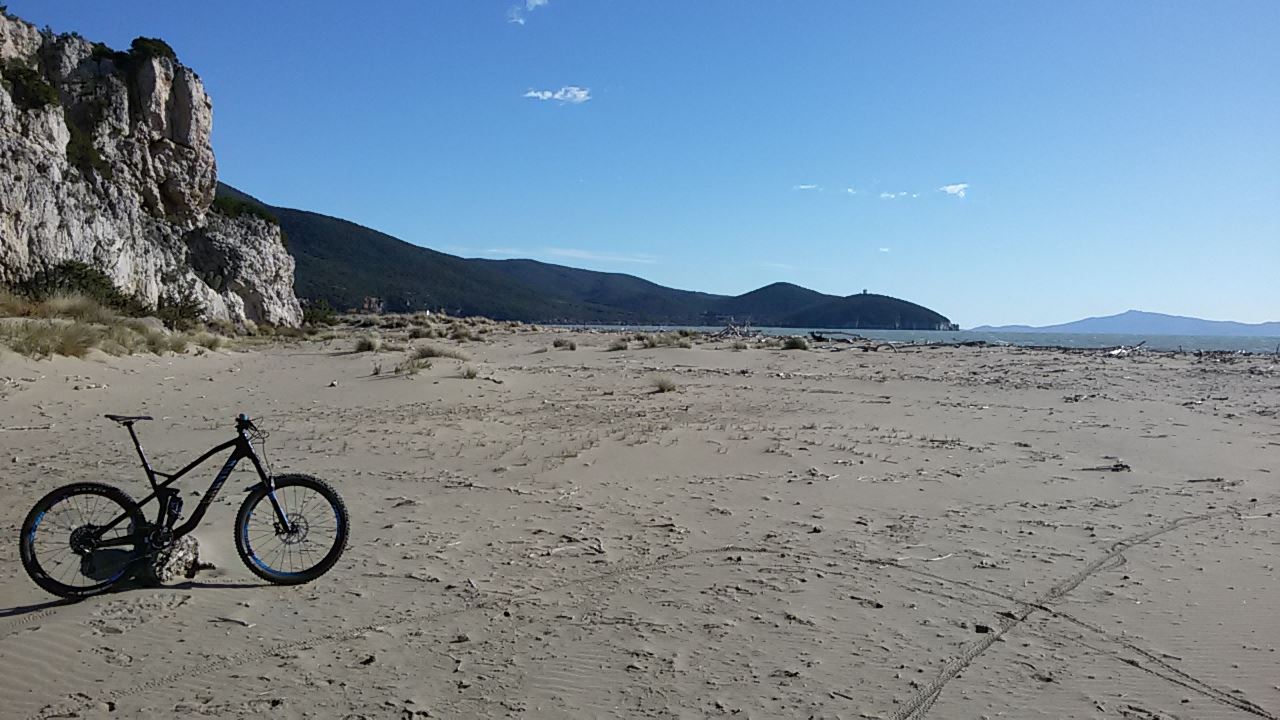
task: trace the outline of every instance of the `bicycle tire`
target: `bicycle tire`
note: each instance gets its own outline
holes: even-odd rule
[[[327,573],[344,553],[349,535],[349,520],[345,503],[337,491],[326,482],[310,475],[289,474],[274,477],[275,493],[293,522],[295,514],[309,526],[300,533],[284,534],[275,527],[274,536],[277,543],[286,549],[278,551],[258,546],[270,545],[273,533],[265,530],[267,522],[275,523],[274,509],[270,502],[262,504],[269,492],[259,485],[244,500],[237,514],[235,526],[235,541],[238,554],[247,568],[257,576],[274,584],[291,585],[307,583]],[[275,565],[297,555],[300,559],[315,556],[304,544],[310,539],[308,532],[328,527],[328,513],[319,513],[322,507],[315,507],[317,516],[303,515],[313,505],[305,500],[300,507],[289,507],[290,488],[310,490],[325,500],[333,517],[333,540],[319,560],[301,569],[291,566],[287,571]],[[288,549],[290,545],[297,546],[298,550]]]
[[[55,527],[52,520],[45,522],[47,514],[60,503],[78,496],[98,496],[118,505],[120,512],[127,514],[131,523],[130,532],[145,525],[145,518],[140,508],[127,493],[116,487],[100,483],[74,483],[57,489],[47,494],[32,507],[22,525],[19,540],[21,562],[29,577],[42,589],[64,598],[81,598],[100,593],[126,579],[130,574],[129,569],[138,555],[138,546],[119,551],[129,554],[113,567],[102,568],[102,573],[109,575],[101,582],[82,586],[70,585],[61,581],[64,576],[61,572],[50,573],[37,555],[36,541],[39,533],[68,529],[67,550],[58,551],[61,556],[70,551],[80,557],[81,573],[87,561],[90,570],[95,570],[94,559],[84,560],[99,552],[113,552],[117,551],[93,551],[88,555],[73,551],[70,544],[72,536],[78,529],[68,524],[66,528]],[[95,508],[108,509],[95,504]],[[45,557],[46,562],[52,561],[50,557]],[[118,516],[118,512],[109,516]]]

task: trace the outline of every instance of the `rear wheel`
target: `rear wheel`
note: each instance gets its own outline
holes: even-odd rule
[[[348,517],[344,502],[336,490],[325,482],[309,475],[293,474],[274,478],[276,500],[288,519],[288,528],[281,523],[267,490],[260,486],[254,489],[242,504],[235,523],[235,540],[238,553],[245,564],[256,575],[275,584],[302,584],[320,577],[335,564],[345,549],[348,536]]]
[[[97,546],[100,541],[119,540],[130,536],[146,522],[141,510],[125,492],[112,486],[96,483],[78,483],[54,490],[35,504],[22,525],[20,540],[20,556],[24,569],[36,584],[47,591],[65,598],[83,597],[101,592],[127,577],[134,561],[139,557],[138,548],[134,543],[104,547]],[[101,529],[114,523],[110,530]]]

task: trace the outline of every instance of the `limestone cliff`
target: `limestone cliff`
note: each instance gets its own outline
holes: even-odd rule
[[[70,260],[88,263],[106,272],[120,287],[151,303],[190,295],[201,302],[210,318],[299,325],[302,312],[293,291],[294,261],[285,249],[279,225],[251,215],[228,217],[212,209],[217,178],[211,143],[212,104],[195,72],[179,63],[166,44],[138,39],[130,52],[117,52],[74,35],[53,35],[15,18],[0,16],[0,66],[4,67],[0,93],[0,282],[17,282],[39,270]]]

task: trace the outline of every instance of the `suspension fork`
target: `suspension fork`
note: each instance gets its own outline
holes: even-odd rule
[[[276,495],[274,478],[267,474],[251,444],[246,439],[247,454],[259,476],[263,487],[267,489],[267,494],[274,511],[277,520],[286,533],[293,533],[293,528]]]

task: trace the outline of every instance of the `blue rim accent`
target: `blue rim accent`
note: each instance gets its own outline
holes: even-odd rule
[[[47,511],[38,514],[35,519],[28,535],[28,543],[33,545],[36,536],[36,532]]]

